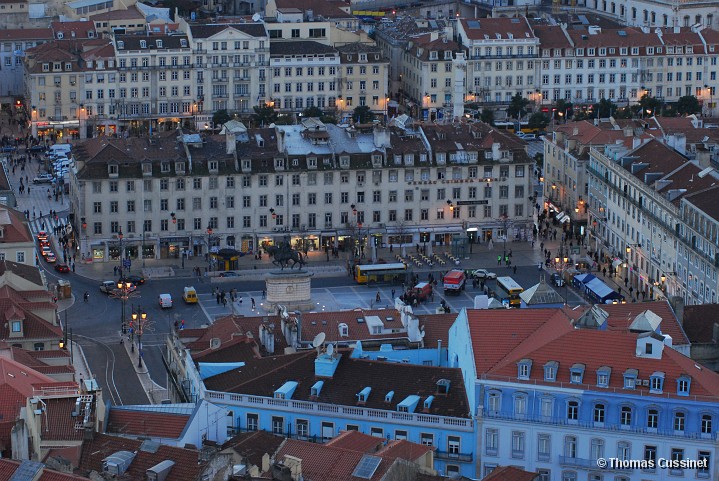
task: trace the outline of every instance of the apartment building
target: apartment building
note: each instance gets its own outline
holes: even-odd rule
[[[686,304],[712,304],[717,302],[716,294],[719,290],[717,282],[717,272],[719,268],[719,255],[717,235],[719,231],[719,216],[717,210],[717,194],[719,194],[719,187],[714,186],[686,196],[680,200],[680,213],[683,221],[679,228],[678,236],[683,240],[678,250],[677,264],[678,275],[682,282],[677,287],[675,294],[682,297]]]
[[[691,2],[676,3],[664,0],[633,0],[626,3],[608,0],[584,0],[584,4],[587,8],[601,13],[615,19],[620,23],[632,26],[667,27],[700,25],[716,29],[719,15],[719,4],[713,1]]]
[[[459,44],[437,31],[413,37],[402,55],[402,94],[405,106],[411,111],[414,117],[432,121],[444,119],[453,120],[464,114],[464,101],[466,66],[465,54],[459,49]]]
[[[505,18],[460,19],[456,25],[458,39],[467,56],[467,86],[465,92],[470,102],[481,102],[485,104],[508,104],[512,97],[518,93],[529,99],[536,100],[535,90],[537,86],[538,60],[540,42],[525,17]]]
[[[362,240],[370,242],[414,245],[431,240],[444,245],[504,238],[527,238],[532,232],[531,184],[533,164],[522,141],[483,124],[458,124],[427,126],[419,130],[386,129],[369,126],[340,127],[309,118],[296,125],[248,129],[238,122],[225,126],[226,136],[209,136],[203,141],[198,134],[177,136],[175,132],[156,133],[152,138],[107,139],[97,137],[75,147],[76,171],[71,172],[71,200],[83,251],[100,262],[123,255],[136,258],[143,244],[144,256],[165,258],[189,250],[195,255],[206,253],[206,227],[211,226],[215,245],[253,252],[261,243],[273,243],[289,235],[294,243],[300,240],[314,246],[342,246],[346,239],[357,236],[356,223],[363,223]],[[124,235],[122,246],[118,243],[120,230]],[[174,159],[167,159],[167,152],[173,152]]]
[[[33,136],[54,135],[58,138],[88,138],[88,121],[95,116],[100,103],[105,100],[105,89],[101,87],[114,85],[115,57],[112,46],[106,39],[89,39],[87,40],[66,40],[49,42],[27,50],[24,60],[25,83],[27,108],[31,115],[31,131]],[[100,124],[105,125],[105,117]]]
[[[351,111],[358,103],[359,99],[351,97],[343,98],[339,84],[341,67],[339,52],[333,47],[315,41],[299,40],[295,41],[272,42],[270,46],[270,66],[271,104],[276,110],[286,113],[298,113],[309,106],[315,106],[321,109],[336,109],[340,112]]]
[[[253,113],[253,106],[264,105],[268,98],[267,88],[268,72],[270,61],[270,46],[269,37],[264,23],[219,24],[192,24],[188,25],[181,20],[179,29],[186,31],[194,54],[194,73],[190,72],[193,84],[190,88],[195,104],[196,123],[201,127],[211,121],[212,114],[219,110],[244,113]]]
[[[7,260],[30,266],[35,266],[37,254],[35,240],[32,235],[26,218],[23,213],[5,205],[0,205],[0,247],[2,260]]]
[[[346,102],[342,104],[349,110],[349,104],[354,102],[358,106],[367,106],[376,114],[387,114],[390,100],[387,88],[388,80],[389,60],[383,56],[379,48],[373,45],[361,43],[352,43],[337,47],[340,58],[339,79],[340,94]]]
[[[567,219],[565,229],[575,235],[585,235],[588,218],[588,195],[589,191],[587,167],[590,148],[623,142],[627,139],[630,143],[634,135],[632,127],[622,128],[612,120],[608,122],[573,122],[557,126],[551,135],[544,136],[544,165],[543,170],[545,207],[550,215],[558,218]]]
[[[23,58],[26,50],[49,41],[53,40],[53,31],[49,28],[13,28],[0,30],[0,43],[2,47],[0,51],[0,64],[2,69],[0,73],[0,95],[14,97],[22,97],[25,93]]]
[[[462,310],[449,333],[449,363],[462,369],[467,395],[477,427],[475,457],[478,477],[486,476],[498,466],[510,465],[539,474],[539,479],[556,481],[595,480],[636,481],[681,478],[716,479],[716,429],[719,378],[716,373],[696,365],[694,361],[672,348],[672,337],[662,333],[665,327],[656,314],[635,304],[637,311],[622,320],[625,327],[607,326],[608,313],[597,306],[572,323],[566,313],[552,309],[528,309],[519,323],[516,312],[501,310]],[[660,465],[662,460],[701,460],[694,468]],[[624,464],[629,460],[643,462],[640,466]]]
[[[598,253],[609,256],[620,277],[628,278],[627,284],[633,287],[637,296],[644,291],[649,298],[680,295],[690,281],[688,268],[680,259],[685,257],[698,266],[700,260],[690,238],[678,235],[683,223],[679,207],[682,198],[712,186],[717,180],[675,150],[658,140],[635,141],[632,147],[615,144],[591,149],[588,167],[589,185],[590,246]]]

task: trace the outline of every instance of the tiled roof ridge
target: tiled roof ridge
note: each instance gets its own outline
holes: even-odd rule
[[[286,355],[272,356],[264,359],[276,358],[280,359],[284,357],[293,357],[293,358],[279,365],[274,368],[264,372],[261,374],[246,381],[225,389],[226,392],[232,392],[232,390],[237,389],[246,384],[257,382],[257,380],[273,374],[278,371],[298,362],[306,357],[314,354],[315,350],[311,350],[304,353],[297,353],[297,355]]]
[[[535,346],[538,338],[542,337],[542,345],[552,342],[559,338],[571,333],[574,329],[571,325],[569,316],[562,310],[558,310],[531,334],[528,336],[493,366],[486,370],[489,372],[498,370],[513,362],[523,358],[541,346]],[[561,328],[564,323],[565,329]],[[559,325],[560,329],[556,329]]]
[[[228,341],[221,343],[220,348],[215,348],[209,347],[200,351],[197,351],[191,355],[193,361],[199,362],[205,357],[212,353],[216,352],[245,343],[246,344],[251,344],[255,340],[250,338],[245,334],[241,334],[238,336],[234,336]],[[256,355],[253,357],[257,358],[260,357]]]

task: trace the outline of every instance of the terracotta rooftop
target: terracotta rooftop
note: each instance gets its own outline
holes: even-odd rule
[[[324,384],[317,402],[349,406],[357,405],[357,393],[369,386],[373,390],[365,404],[366,408],[395,410],[395,406],[387,405],[384,401],[384,395],[390,391],[394,391],[393,403],[399,403],[411,394],[424,398],[437,393],[437,380],[449,379],[451,384],[448,396],[436,396],[427,414],[465,418],[469,411],[460,369],[433,367],[349,358],[349,351],[344,351],[332,379],[323,379]],[[269,397],[289,379],[299,383],[292,397],[298,400],[310,400],[311,388],[316,381],[314,363],[317,354],[313,350],[295,354],[267,357],[249,361],[242,367],[205,379],[205,386],[210,390]],[[416,412],[421,412],[423,408],[419,405]]]
[[[432,449],[431,447],[403,441],[390,441],[385,447],[383,438],[377,438],[354,431],[347,431],[325,444],[321,444],[289,439],[281,446],[275,457],[276,461],[284,462],[285,456],[291,456],[302,460],[302,472],[305,479],[311,479],[315,481],[346,481],[363,479],[352,475],[365,454],[379,458],[380,462],[376,469],[370,478],[363,478],[375,481],[382,479],[396,459],[402,459],[412,462],[416,461]]]
[[[161,412],[150,412],[143,410],[134,411],[130,409],[117,409],[111,408],[108,415],[106,433],[130,436],[142,436],[175,439],[180,438],[191,417],[190,415]]]
[[[49,398],[45,399],[46,407],[45,414],[41,416],[41,439],[45,441],[72,441],[82,440],[84,435],[84,429],[81,427],[77,429],[76,424],[79,418],[70,415],[75,409],[77,397],[66,397],[64,398]],[[94,415],[89,419],[94,422]]]
[[[211,37],[229,28],[235,29],[241,32],[254,37],[265,37],[268,35],[264,23],[258,23],[232,24],[190,24],[190,31],[193,38],[199,39]]]
[[[676,381],[682,374],[692,377],[691,396],[719,396],[719,374],[697,367],[693,360],[668,347],[663,349],[661,360],[635,356],[638,334],[608,330],[573,329],[562,311],[555,309],[556,314],[525,312],[521,319],[512,311],[490,311],[486,314],[474,310],[469,312],[470,331],[478,374],[490,378],[517,380],[517,363],[523,359],[531,359],[533,363],[528,383],[544,383],[542,366],[551,361],[559,362],[555,384],[560,383],[570,384],[570,367],[577,363],[585,365],[584,386],[596,386],[596,370],[605,366],[611,369],[609,387],[623,392],[623,372],[628,369],[638,369],[638,378],[648,378],[652,373],[660,371],[665,373],[667,391],[663,394],[650,394],[649,389],[639,388],[635,391],[647,396],[667,397],[676,389]],[[534,309],[530,311],[551,311],[553,310]]]
[[[40,463],[34,464],[34,461],[19,461],[7,459],[0,459],[0,481],[6,481],[18,479],[32,479],[36,481],[74,481],[89,480],[89,478],[83,477],[68,473],[64,473],[50,469]],[[35,469],[40,473],[36,478],[13,477],[21,466],[21,464],[25,464],[32,472],[36,472]]]
[[[693,343],[705,344],[710,343],[716,343],[714,331],[715,331],[715,325],[719,324],[719,304],[704,304],[702,305],[688,305],[684,307],[684,311],[683,326],[689,339]]]
[[[489,37],[487,40],[494,40],[501,39],[505,40],[512,39],[523,40],[535,38],[534,34],[525,17],[515,17],[511,18],[503,17],[497,18],[465,19],[460,20],[462,28],[470,40],[485,40],[485,34]]]
[[[79,468],[76,470],[76,474],[87,475],[92,471],[103,472],[103,459],[119,451],[124,450],[137,453],[125,474],[126,479],[137,480],[146,479],[146,473],[148,469],[167,459],[171,459],[175,464],[171,469],[168,479],[177,480],[193,480],[198,479],[206,464],[202,462],[198,462],[199,454],[198,450],[173,447],[168,445],[160,444],[156,451],[150,452],[141,448],[143,441],[122,437],[98,433],[94,433],[94,438],[83,442]]]
[[[231,448],[241,456],[247,459],[250,464],[256,466],[261,467],[262,463],[262,457],[266,454],[273,456],[285,438],[281,436],[278,436],[266,431],[253,431],[239,434],[226,441],[222,448],[225,449]]]
[[[0,30],[0,40],[41,40],[48,41],[53,39],[53,33],[51,28],[16,28],[14,29],[4,29]]]
[[[66,40],[77,38],[83,39],[90,38],[96,38],[97,34],[95,30],[95,26],[94,22],[87,20],[82,20],[78,21],[63,22],[57,21],[51,22],[51,28],[55,34],[55,38]]]
[[[501,466],[496,468],[488,475],[483,478],[483,481],[532,481],[538,478],[538,474],[526,471],[516,467],[510,466]]]
[[[270,53],[272,57],[279,57],[291,55],[338,55],[338,51],[334,48],[316,41],[306,40],[293,40],[291,41],[282,41],[272,42],[270,45]]]
[[[715,186],[690,194],[684,197],[683,201],[692,205],[713,219],[719,221],[719,203],[717,199],[719,195],[719,186]]]
[[[6,244],[29,243],[35,244],[25,215],[16,209],[10,208],[4,205],[0,205],[0,225],[3,229],[3,234],[0,240],[0,247]]]
[[[90,21],[97,22],[119,20],[139,20],[144,21],[145,17],[144,16],[135,5],[132,5],[126,9],[120,10],[114,10],[90,16]]]
[[[670,335],[673,339],[673,343],[679,345],[684,345],[689,344],[689,340],[667,299],[662,301],[656,301],[637,303],[613,304],[600,305],[609,315],[607,321],[609,330],[614,330],[628,332],[630,326],[636,317],[644,311],[649,310],[663,319],[660,326],[661,333]]]

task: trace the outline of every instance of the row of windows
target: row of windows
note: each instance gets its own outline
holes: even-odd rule
[[[301,214],[292,214],[287,225],[285,221],[285,216],[281,214],[262,214],[257,217],[257,224],[253,223],[252,216],[241,216],[241,228],[246,229],[255,227],[266,228],[271,224],[278,227],[288,225],[295,229],[307,228],[312,229],[321,227],[326,228],[336,228],[335,222],[336,218],[332,212],[326,212],[324,216],[324,223],[320,225],[317,213],[306,213],[304,219]],[[372,211],[372,223],[407,221],[411,222],[417,220],[426,221],[430,220],[430,209],[419,209],[419,219],[416,219],[415,209],[406,209],[402,211],[393,210],[383,211]],[[453,207],[451,211],[451,219],[478,218],[480,213],[486,219],[493,219],[493,207],[485,204],[480,211],[476,206],[467,206],[466,216],[461,206]],[[175,216],[160,220],[160,231],[165,232],[170,231],[170,222],[174,225],[173,230],[183,231],[188,229],[185,218]],[[215,230],[220,228],[219,218],[212,216],[205,224],[202,218],[193,218],[191,230],[202,231],[208,225]],[[339,218],[342,225],[349,223],[351,217],[359,223],[366,222],[364,210],[354,212],[341,212]],[[235,216],[226,216],[223,229],[234,229],[240,227],[236,225]],[[126,223],[124,233],[137,233],[138,225],[133,219]],[[524,204],[515,204],[513,212],[515,217],[523,217],[525,212]],[[93,233],[98,236],[103,234],[103,221],[93,222]],[[110,233],[116,234],[121,231],[121,221],[110,221]],[[510,206],[502,203],[498,208],[499,216],[510,216]],[[145,219],[142,225],[144,232],[153,232],[153,220]],[[441,208],[436,210],[436,220],[445,219],[445,210]],[[185,202],[179,204],[178,211],[185,211]],[[94,209],[102,210],[101,206],[95,206]],[[111,210],[117,207],[111,205]]]
[[[606,423],[626,428],[643,426],[651,430],[657,430],[661,428],[665,431],[684,432],[686,427],[687,410],[674,410],[672,426],[660,426],[660,409],[656,407],[650,407],[646,409],[644,421],[636,420],[637,409],[628,405],[621,406],[618,417],[614,422],[607,419],[607,406],[602,402],[596,402],[591,407],[592,421],[595,426],[602,426]],[[540,397],[540,418],[549,420],[558,419],[555,406],[555,401],[551,396]],[[513,398],[512,412],[516,417],[524,417],[528,415],[528,395],[524,393],[514,393]],[[578,423],[580,419],[580,411],[581,403],[577,400],[567,400],[563,419],[570,423]],[[491,391],[488,395],[487,409],[490,415],[500,413],[502,408],[502,394],[497,391]],[[708,413],[702,413],[696,428],[701,434],[711,435],[713,431],[713,415]]]
[[[273,67],[272,71],[275,78],[282,76],[289,77],[293,76],[305,78],[305,77],[322,76],[327,72],[331,75],[337,75],[338,67],[318,67],[310,66],[308,67]],[[347,76],[354,75],[355,66],[347,66],[344,69]],[[359,75],[367,75],[368,69],[365,65],[357,67]],[[380,72],[380,66],[371,66],[371,73],[377,76]],[[340,66],[339,68],[340,74],[342,70]]]
[[[605,440],[600,438],[592,438],[589,442],[589,451],[586,457],[580,454],[580,439],[576,436],[570,435],[563,438],[562,452],[558,455],[564,458],[564,462],[568,464],[575,459],[582,458],[594,460],[601,458],[615,458],[621,461],[628,461],[634,459],[642,459],[657,462],[658,446],[650,445],[644,445],[642,454],[636,453],[632,456],[632,444],[626,440],[617,442],[615,451],[606,450]],[[490,456],[500,456],[500,451],[508,449],[512,458],[517,459],[525,459],[533,457],[535,453],[527,453],[527,434],[523,431],[512,431],[510,441],[507,447],[503,448],[500,441],[500,430],[495,428],[486,428],[484,437],[485,455]],[[536,445],[536,460],[540,462],[552,462],[552,435],[548,433],[538,433]],[[694,459],[707,461],[706,466],[697,470],[697,477],[708,478],[711,464],[711,452],[699,450]],[[663,455],[663,458],[680,461],[685,459],[685,450],[681,448],[669,448],[669,456]],[[657,467],[645,470],[646,471],[654,471]]]

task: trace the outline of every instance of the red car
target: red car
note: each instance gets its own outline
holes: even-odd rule
[[[68,265],[63,263],[59,264],[56,264],[55,266],[55,270],[61,273],[66,273],[70,272],[70,269]]]

